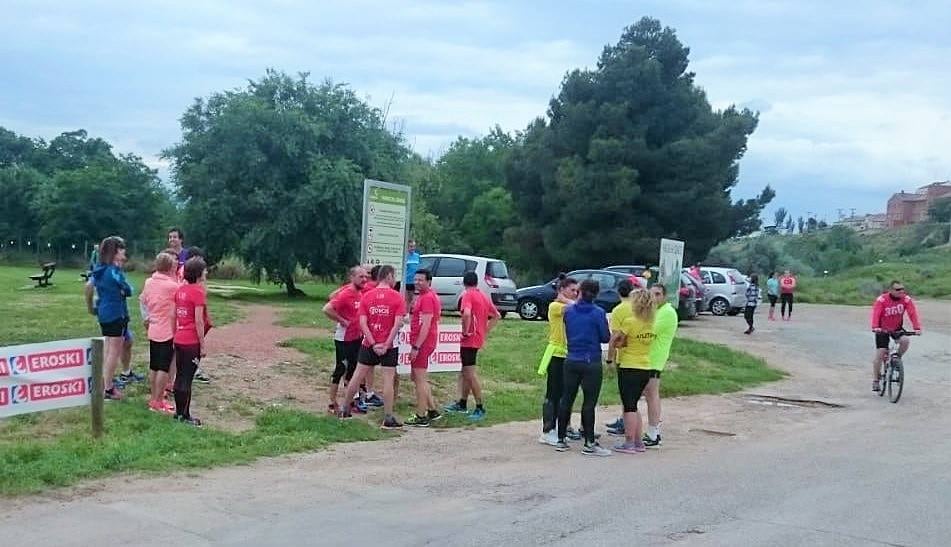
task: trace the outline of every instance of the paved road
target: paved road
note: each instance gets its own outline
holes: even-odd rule
[[[794,323],[762,323],[754,337],[744,337],[742,319],[704,317],[685,328],[695,337],[741,345],[793,373],[790,379],[735,395],[671,400],[665,407],[665,447],[644,455],[589,459],[575,452],[560,454],[535,443],[538,424],[516,424],[465,431],[412,431],[391,442],[342,445],[328,452],[264,461],[254,465],[160,479],[120,479],[50,496],[4,502],[0,536],[35,545],[327,545],[384,541],[386,545],[643,544],[748,545],[947,545],[951,478],[951,304],[925,303],[922,308],[928,336],[914,340],[904,397],[896,406],[870,394],[867,368],[872,340],[866,326],[866,309],[799,305]],[[844,408],[780,407],[749,402],[750,393],[825,400]],[[600,409],[599,422],[609,418],[617,409]]]

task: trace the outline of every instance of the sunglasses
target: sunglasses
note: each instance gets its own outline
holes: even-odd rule
[[[893,288],[892,290],[896,292],[904,292],[906,289],[904,287],[900,287],[898,288]]]

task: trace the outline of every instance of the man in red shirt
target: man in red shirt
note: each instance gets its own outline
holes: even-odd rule
[[[797,278],[787,269],[779,280],[780,288],[781,310],[781,314],[784,321],[790,321],[793,308],[793,297],[797,284]],[[788,316],[787,313],[787,304],[788,306]]]
[[[873,362],[873,391],[879,391],[880,365],[888,356],[889,340],[890,334],[903,331],[903,317],[907,313],[911,322],[916,334],[920,334],[922,329],[916,307],[913,300],[906,292],[904,285],[899,280],[893,280],[890,285],[889,291],[881,295],[875,300],[871,316],[871,327],[875,334],[876,352]],[[910,340],[906,337],[899,337],[899,354],[903,356],[910,346]]]
[[[405,301],[399,293],[392,288],[395,283],[395,269],[389,265],[381,267],[377,287],[363,294],[360,299],[359,322],[363,335],[363,341],[359,352],[357,368],[353,378],[348,384],[345,400],[350,401],[356,393],[359,385],[376,365],[383,366],[384,400],[384,420],[381,426],[384,429],[400,429],[402,425],[393,414],[396,370],[398,363],[398,348],[393,344],[402,325],[402,320],[406,313]],[[341,410],[340,416],[347,419],[351,414],[349,406]]]
[[[445,407],[449,412],[466,412],[469,392],[473,394],[477,407],[468,417],[475,422],[485,418],[481,387],[476,368],[478,351],[484,346],[486,337],[501,317],[499,312],[491,301],[478,287],[478,275],[471,271],[464,274],[463,281],[465,288],[460,304],[460,309],[462,316],[462,332],[460,357],[462,365],[459,381],[460,400]]]
[[[323,311],[327,317],[344,329],[340,340],[335,339],[336,363],[331,379],[329,394],[330,401],[328,410],[334,414],[339,410],[337,398],[339,383],[345,378],[348,384],[355,373],[362,338],[362,333],[358,317],[361,296],[368,277],[366,270],[361,266],[355,266],[350,269],[349,274],[350,283],[334,292],[329,302],[323,307]]]
[[[412,348],[410,355],[411,376],[416,388],[417,402],[417,411],[416,416],[407,421],[407,425],[419,427],[428,427],[431,422],[442,417],[436,408],[428,381],[428,367],[430,358],[436,350],[439,336],[439,323],[441,312],[441,304],[439,298],[431,288],[432,275],[429,270],[419,269],[414,276],[414,287],[419,295],[412,301],[410,340]]]

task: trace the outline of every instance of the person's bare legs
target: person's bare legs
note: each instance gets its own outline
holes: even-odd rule
[[[417,416],[426,417],[429,410],[433,409],[432,404],[432,398],[428,382],[428,370],[421,368],[413,368],[411,371],[411,377],[415,385],[417,404],[416,406]]]
[[[164,390],[168,380],[168,372],[150,370],[150,399],[152,403],[161,403],[164,399]]]
[[[167,385],[163,388],[167,391],[174,391],[174,387],[175,381],[177,374],[177,365],[173,351],[173,356],[171,364],[169,371],[167,375]]]
[[[393,412],[395,400],[395,387],[396,367],[383,367],[382,375],[383,379],[384,418],[394,416]]]
[[[641,416],[639,412],[623,412],[623,419],[625,427],[625,435],[627,443],[635,443],[640,444],[643,437],[643,424]]]
[[[645,390],[645,395],[648,411],[648,425],[653,428],[658,428],[661,421],[661,400],[659,390],[660,379],[655,377],[649,380]]]
[[[348,411],[350,407],[351,402],[359,389],[359,387],[366,377],[374,368],[368,365],[362,364],[358,364],[352,378],[347,385],[345,393],[344,402],[340,410]]]
[[[121,360],[123,368],[122,369],[123,373],[128,374],[132,372],[131,362],[132,354],[132,341],[123,338],[123,345],[122,349]]]
[[[481,405],[483,403],[481,386],[475,366],[462,367],[463,384],[463,399],[468,399],[468,392],[471,391],[477,405]]]
[[[114,378],[120,362],[124,348],[124,340],[122,336],[115,337],[114,336],[105,337],[104,350],[104,360],[103,373],[105,390],[114,387]]]
[[[880,380],[880,371],[881,365],[887,357],[888,349],[877,349],[872,363],[873,371],[873,378],[876,383]]]
[[[910,346],[910,339],[906,337],[901,337],[899,340],[899,356],[903,356],[906,353]]]

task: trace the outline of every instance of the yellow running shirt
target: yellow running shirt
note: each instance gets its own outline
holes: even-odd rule
[[[609,325],[611,332],[620,331],[622,328],[623,321],[633,315],[630,296],[626,298],[622,298],[619,304],[612,310]]]
[[[650,369],[649,353],[654,336],[652,321],[643,321],[632,314],[629,318],[624,319],[621,330],[626,335],[626,346],[619,348],[618,353],[618,366],[621,368]]]
[[[549,327],[549,344],[556,347],[552,355],[555,357],[565,357],[567,354],[567,345],[564,318],[564,310],[567,305],[556,300],[549,305],[548,313]]]

